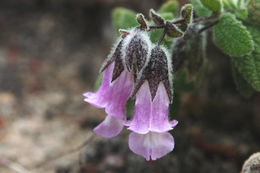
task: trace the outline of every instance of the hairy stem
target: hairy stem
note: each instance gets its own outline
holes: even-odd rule
[[[220,15],[214,14],[213,15],[205,17],[200,17],[193,19],[193,22],[196,23],[202,22],[206,22],[210,20],[218,17]],[[148,31],[152,31],[153,30],[165,28],[165,24],[163,25],[154,25],[150,26]],[[185,20],[183,19],[177,19],[177,20],[170,22],[173,24],[180,24],[185,22]]]

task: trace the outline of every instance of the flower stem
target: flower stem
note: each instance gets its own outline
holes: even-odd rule
[[[219,16],[215,14],[213,14],[213,15],[205,17],[199,17],[194,19],[193,22],[196,23],[203,22],[201,21],[205,22],[211,19],[217,18]],[[165,24],[161,25],[154,25],[150,26],[148,31],[152,31],[153,30],[165,28]],[[185,20],[183,19],[178,19],[170,23],[175,24],[180,24],[185,22]]]

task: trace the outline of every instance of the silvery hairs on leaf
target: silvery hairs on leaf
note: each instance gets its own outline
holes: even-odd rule
[[[148,35],[147,32],[143,31],[139,28],[135,28],[130,31],[130,34],[126,36],[123,42],[123,46],[121,50],[122,51],[122,55],[123,61],[128,71],[133,72],[135,78],[140,71],[145,65],[149,56],[151,48],[151,44],[152,44]]]
[[[124,69],[124,67],[122,59],[122,54],[121,50],[123,45],[123,42],[124,38],[121,38],[115,43],[110,53],[105,61],[102,66],[100,72],[102,72],[113,62],[115,62],[115,66],[113,70],[113,74],[111,83],[113,81],[118,78]]]
[[[153,48],[152,48],[150,57],[147,64],[142,70],[139,74],[136,83],[135,87],[133,91],[132,96],[134,96],[142,85],[146,80],[148,81],[152,99],[155,97],[158,87],[161,81],[163,83],[170,101],[171,103],[173,94],[172,87],[172,73],[171,60],[166,49],[164,47],[156,45],[153,45]]]
[[[153,21],[155,24],[160,25],[164,25],[165,24],[165,20],[157,13],[152,9],[150,9],[150,17]]]
[[[193,6],[190,4],[185,4],[181,9],[180,14],[181,12],[181,15],[183,18],[186,24],[188,24],[192,23],[193,19]]]
[[[180,14],[183,19],[184,19],[184,23],[177,24],[178,28],[182,30],[184,32],[186,31],[190,24],[192,24],[193,20],[193,6],[190,4],[185,4],[181,9]]]
[[[137,21],[140,25],[140,29],[144,30],[149,29],[148,23],[145,18],[143,14],[140,13],[136,15],[136,19]]]
[[[175,38],[182,37],[184,34],[181,30],[177,28],[177,26],[168,21],[166,23],[166,32],[169,37]]]

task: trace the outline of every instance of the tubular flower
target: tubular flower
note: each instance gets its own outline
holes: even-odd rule
[[[169,107],[172,98],[171,81],[171,63],[168,57],[166,51],[162,47],[158,46],[154,46],[151,51],[151,55],[149,59],[146,67],[144,67],[137,79],[133,94],[136,95],[135,109],[135,113],[132,120],[126,123],[126,124],[132,132],[129,137],[129,147],[133,152],[142,156],[148,160],[155,160],[165,155],[173,150],[174,146],[174,139],[168,131],[178,124],[177,120],[169,121],[168,117]]]
[[[96,107],[101,108],[105,108],[105,112],[108,114],[104,121],[97,126],[94,130],[95,133],[101,136],[106,138],[110,138],[116,136],[120,133],[123,128],[126,118],[125,113],[125,109],[126,103],[131,93],[133,86],[133,79],[132,74],[125,69],[122,60],[122,52],[121,54],[122,44],[124,39],[122,39],[117,45],[108,58],[101,70],[103,74],[103,78],[102,83],[98,91],[94,93],[90,92],[83,94],[85,97],[84,101],[89,103]]]

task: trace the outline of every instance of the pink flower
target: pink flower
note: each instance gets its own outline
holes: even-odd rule
[[[126,118],[125,114],[125,107],[128,99],[132,90],[133,84],[133,78],[131,73],[124,69],[124,67],[122,63],[121,54],[122,40],[113,52],[110,58],[106,63],[103,69],[103,78],[102,83],[100,87],[97,92],[94,93],[90,92],[84,93],[85,99],[83,100],[89,103],[96,107],[101,108],[105,108],[106,113],[108,114],[105,120],[94,129],[94,132],[99,135],[106,138],[110,138],[116,136],[120,133],[123,128]]]
[[[135,110],[135,114],[132,120],[127,124],[132,132],[129,137],[129,146],[132,151],[137,154],[141,155],[148,160],[152,159],[153,160],[160,158],[173,150],[174,146],[174,139],[168,131],[172,129],[179,123],[175,120],[169,121],[168,117],[169,105],[169,99],[163,84],[160,83],[156,94],[154,100],[152,101],[151,93],[147,81],[146,81],[139,90],[136,96]]]
[[[144,69],[141,73],[139,78],[135,87],[134,94],[136,93],[135,112],[132,120],[126,123],[126,124],[132,132],[129,137],[129,147],[133,152],[142,156],[148,160],[152,159],[153,160],[160,158],[173,150],[174,146],[174,139],[168,131],[172,129],[179,123],[175,120],[171,121],[170,122],[168,117],[169,107],[172,92],[170,88],[171,88],[170,69],[168,66],[170,63],[167,58],[167,54],[164,49],[156,45],[152,50],[148,65]]]

